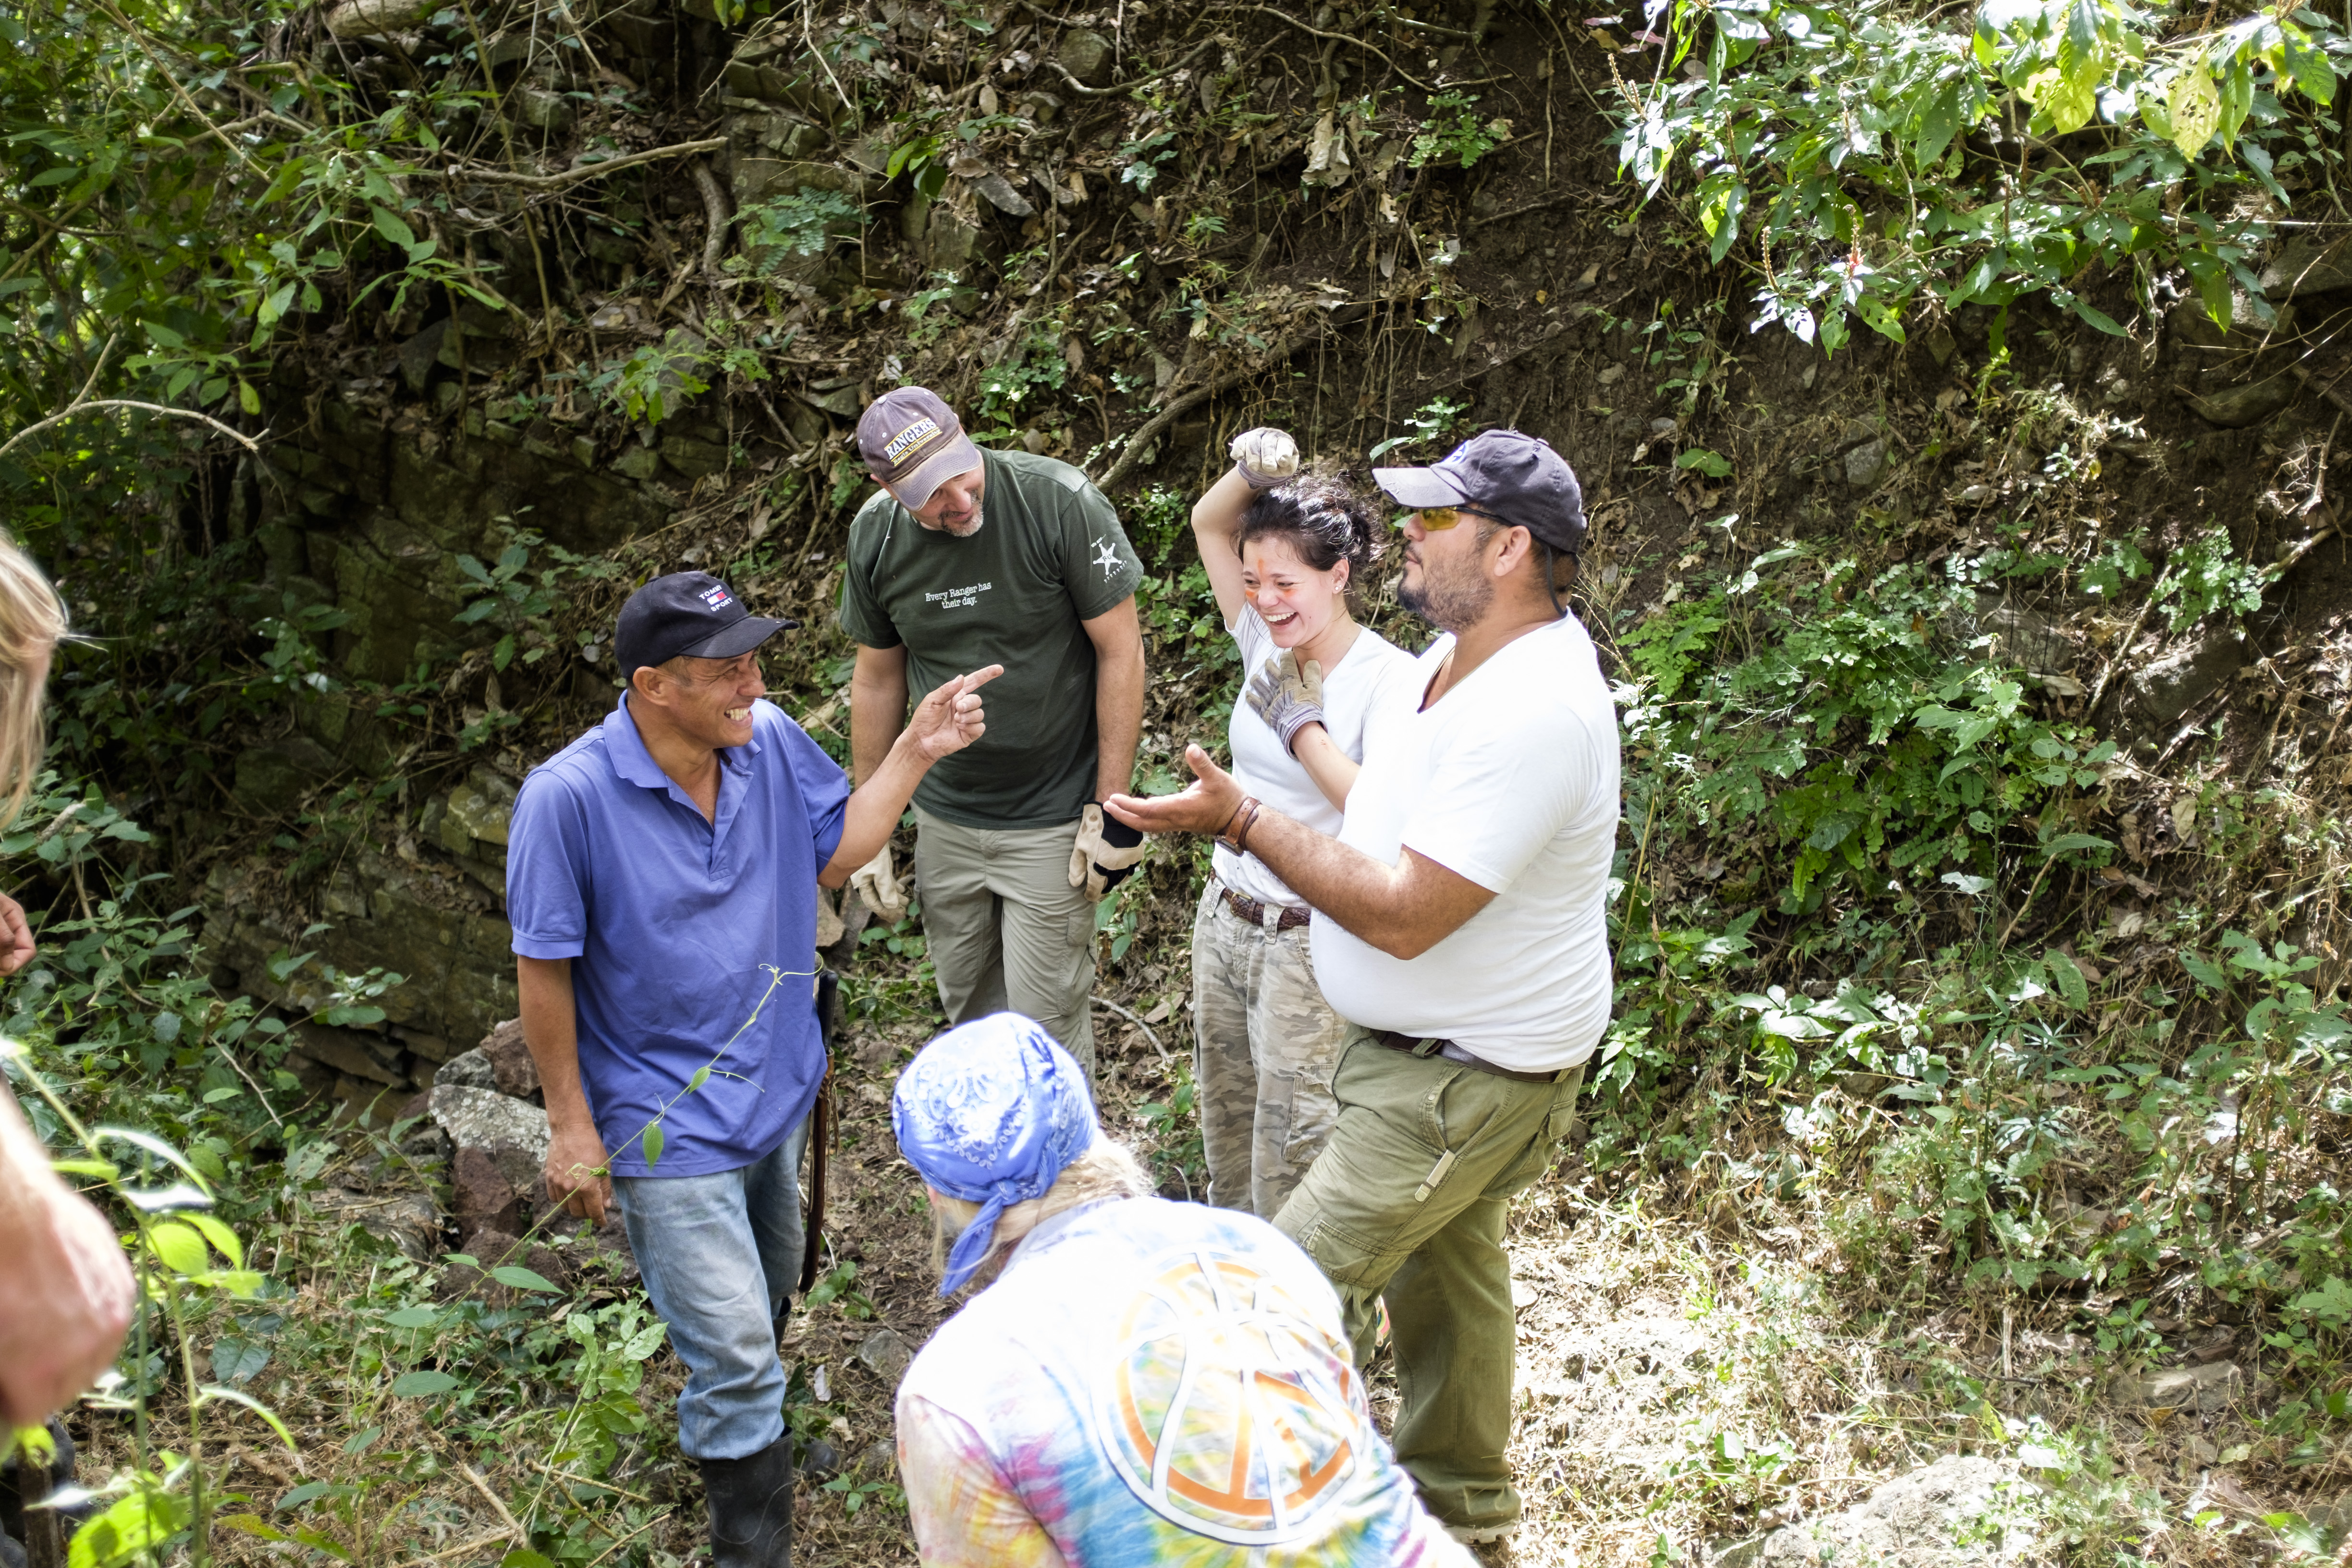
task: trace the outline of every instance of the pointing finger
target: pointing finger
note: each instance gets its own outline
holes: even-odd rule
[[[993,664],[981,669],[971,672],[960,678],[963,684],[961,689],[968,692],[991,681],[1004,672],[1004,667],[1001,664]]]

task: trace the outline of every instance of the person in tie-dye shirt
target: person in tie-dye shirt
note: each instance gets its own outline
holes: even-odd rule
[[[901,1075],[893,1101],[899,1150],[927,1183],[945,1295],[978,1279],[985,1287],[923,1347],[899,1387],[897,1408],[898,1457],[919,1554],[933,1568],[1108,1568],[1111,1565],[1467,1565],[1473,1561],[1425,1510],[1370,1419],[1334,1291],[1309,1258],[1269,1225],[1245,1213],[1160,1200],[1132,1154],[1100,1133],[1077,1066],[1039,1026],[1002,1013],[942,1034]]]

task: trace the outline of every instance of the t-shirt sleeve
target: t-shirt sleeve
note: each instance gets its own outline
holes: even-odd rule
[[[1572,715],[1556,707],[1517,715],[1490,709],[1449,737],[1400,837],[1404,847],[1495,893],[1507,889],[1550,839],[1571,822],[1597,779],[1592,739]]]
[[[854,642],[866,647],[882,648],[899,647],[903,638],[875,592],[875,582],[890,510],[897,505],[885,494],[871,498],[853,521],[837,613],[840,625]]]
[[[807,811],[815,866],[822,870],[837,849],[845,828],[845,803],[852,789],[845,773],[799,724],[785,718],[781,727],[787,758]]]
[[[930,1568],[1065,1568],[1066,1559],[1000,1470],[977,1433],[966,1421],[918,1394],[902,1393],[896,1410],[898,1456],[911,1525],[922,1563]]]
[[[1089,620],[1105,614],[1133,595],[1143,575],[1142,566],[1109,501],[1092,483],[1082,481],[1074,492],[1054,486],[1061,497],[1060,528],[1063,576],[1080,620]]]
[[[510,816],[507,873],[508,916],[512,929],[511,951],[520,956],[550,960],[574,958],[584,952],[587,921],[586,904],[592,889],[586,815],[575,792],[558,776],[542,772],[525,779]]]

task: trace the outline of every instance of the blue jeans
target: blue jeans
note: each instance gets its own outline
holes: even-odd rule
[[[684,1177],[614,1177],[614,1184],[630,1242],[651,1300],[690,1375],[678,1402],[680,1447],[694,1459],[735,1459],[761,1451],[782,1436],[786,1378],[778,1355],[779,1328],[803,1262],[804,1237],[798,1172],[810,1132],[804,1118],[778,1148],[748,1166],[719,1173]]]

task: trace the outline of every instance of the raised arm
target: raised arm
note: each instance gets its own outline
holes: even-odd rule
[[[1230,468],[1195,502],[1191,516],[1197,549],[1225,626],[1235,625],[1245,601],[1241,563],[1234,542],[1242,518],[1255,493],[1239,468]]]
[[[1299,464],[1297,447],[1286,433],[1269,427],[1257,427],[1236,436],[1228,449],[1235,463],[1195,504],[1191,515],[1198,551],[1216,599],[1223,626],[1234,626],[1247,599],[1235,540],[1253,495],[1296,476]]]
[[[950,679],[927,696],[891,741],[879,761],[856,786],[845,805],[843,835],[833,856],[817,877],[821,887],[839,889],[882,848],[899,822],[919,783],[937,761],[969,745],[985,732],[984,711],[977,689],[1003,672],[1003,666],[995,665]]]

